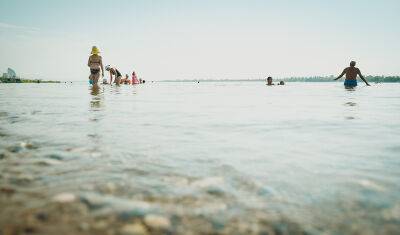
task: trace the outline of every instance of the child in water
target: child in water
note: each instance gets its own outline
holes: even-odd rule
[[[133,71],[132,74],[132,84],[139,84],[139,81],[136,75],[135,71]]]
[[[125,76],[124,82],[122,83],[127,84],[131,84],[131,82],[127,73]]]
[[[100,68],[102,77],[104,77],[104,69],[102,61],[102,57],[99,55],[100,53],[99,49],[95,46],[93,46],[92,49],[91,54],[88,60],[88,66],[90,69],[90,73],[89,80],[90,84],[95,85],[97,85],[98,81],[100,77]]]

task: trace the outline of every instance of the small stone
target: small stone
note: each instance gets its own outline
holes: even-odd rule
[[[2,187],[0,188],[0,192],[1,192],[5,194],[10,195],[14,193],[15,193],[15,189],[14,189],[10,187]]]
[[[25,233],[28,234],[34,233],[36,230],[34,227],[26,227],[24,230]]]
[[[38,212],[35,216],[37,220],[44,222],[48,220],[48,214],[44,212]]]
[[[10,179],[10,180],[13,184],[24,185],[30,184],[35,178],[33,176],[29,175],[20,175],[20,176],[13,178]]]
[[[3,159],[7,158],[8,156],[5,152],[1,152],[0,155],[0,160]]]
[[[150,214],[145,216],[144,221],[146,225],[154,229],[166,229],[170,228],[171,224],[169,219],[159,215],[152,215]]]
[[[21,142],[20,145],[22,148],[31,149],[37,149],[37,147],[31,143],[27,142]]]
[[[120,232],[120,235],[144,235],[148,234],[146,229],[143,225],[139,223],[134,223],[136,224],[130,224],[123,226]]]
[[[90,229],[90,225],[88,223],[84,222],[79,225],[79,229],[82,231],[88,231]]]
[[[61,160],[59,161],[63,160],[63,157],[57,154],[51,154],[47,156],[48,158],[56,160]]]
[[[61,163],[61,161],[53,159],[43,159],[41,160],[36,162],[36,164],[43,166],[48,166],[57,165]]]
[[[17,153],[23,150],[24,149],[20,146],[11,146],[6,149],[9,151],[15,153]]]
[[[104,230],[108,227],[109,227],[108,223],[106,221],[102,220],[97,222],[92,226],[93,229],[98,230]]]
[[[60,194],[59,194],[55,196],[54,196],[52,200],[55,202],[62,203],[70,203],[75,201],[76,200],[76,196],[74,194],[70,193],[62,193]]]

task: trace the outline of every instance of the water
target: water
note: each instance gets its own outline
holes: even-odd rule
[[[13,187],[27,198],[22,205],[13,206],[12,210],[19,211],[36,206],[45,200],[28,196],[38,192],[42,198],[50,198],[58,193],[69,192],[80,195],[112,196],[113,201],[124,200],[145,202],[167,217],[175,216],[192,219],[201,218],[213,225],[205,232],[216,231],[235,225],[236,218],[253,232],[271,221],[275,232],[291,233],[291,223],[296,225],[295,230],[310,233],[391,233],[400,229],[400,143],[400,84],[378,84],[368,87],[361,85],[353,90],[345,90],[341,83],[290,83],[284,86],[266,87],[263,83],[250,82],[158,83],[137,86],[103,87],[95,91],[83,83],[65,84],[0,84],[0,148],[2,152],[0,186]],[[183,220],[172,223],[178,226]]]

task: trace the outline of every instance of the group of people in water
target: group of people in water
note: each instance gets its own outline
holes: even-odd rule
[[[89,83],[93,85],[97,85],[101,76],[103,79],[102,84],[113,84],[113,80],[116,85],[125,84],[138,84],[145,83],[146,80],[138,79],[134,70],[132,73],[132,77],[130,80],[127,73],[124,78],[120,72],[115,66],[107,65],[104,69],[102,58],[100,55],[100,50],[95,46],[93,46],[88,60],[88,64],[87,64],[90,69]],[[104,74],[105,74],[104,70],[108,71],[110,76],[110,80],[109,83],[105,77],[104,79]]]
[[[356,67],[355,68],[356,63],[355,61],[351,61],[350,63],[350,67],[345,68],[341,74],[336,78],[333,80],[337,80],[346,75],[344,83],[344,86],[347,88],[353,88],[357,86],[357,76],[358,76],[364,81],[367,86],[371,86],[370,85],[361,73],[360,69]],[[272,77],[268,77],[266,80],[266,85],[271,86],[271,85],[275,85],[272,81]],[[277,85],[283,85],[285,84],[284,81],[280,81]]]
[[[100,76],[103,77],[103,84],[112,84],[114,78],[114,83],[118,85],[123,84],[136,84],[145,83],[146,80],[138,79],[134,70],[132,73],[132,79],[130,79],[127,73],[123,79],[121,72],[117,68],[110,65],[105,66],[105,70],[109,72],[110,76],[110,81],[108,82],[104,77],[104,68],[100,51],[96,46],[93,46],[91,52],[88,62],[88,66],[90,69],[89,83],[96,86],[99,80]],[[355,67],[356,63],[355,61],[350,61],[350,67],[345,68],[341,74],[333,80],[337,80],[346,75],[344,83],[344,86],[348,88],[352,88],[357,86],[357,75],[364,81],[367,86],[371,86],[370,85],[361,73],[360,69]],[[267,86],[275,85],[272,81],[272,77],[267,77]],[[280,81],[277,85],[285,85],[284,81]]]

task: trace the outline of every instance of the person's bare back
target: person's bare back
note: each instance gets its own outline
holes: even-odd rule
[[[355,67],[348,67],[346,68],[345,68],[343,72],[344,72],[346,76],[346,80],[355,80],[357,77],[358,74],[361,78],[362,77],[361,73],[359,69]]]
[[[351,60],[350,67],[345,68],[341,74],[335,79],[333,80],[337,80],[346,75],[345,84],[346,86],[346,81],[349,82],[354,81],[355,87],[356,85],[356,81],[357,75],[369,86],[368,82],[365,79],[361,73],[360,68],[359,70],[356,66],[355,68],[356,62]]]

